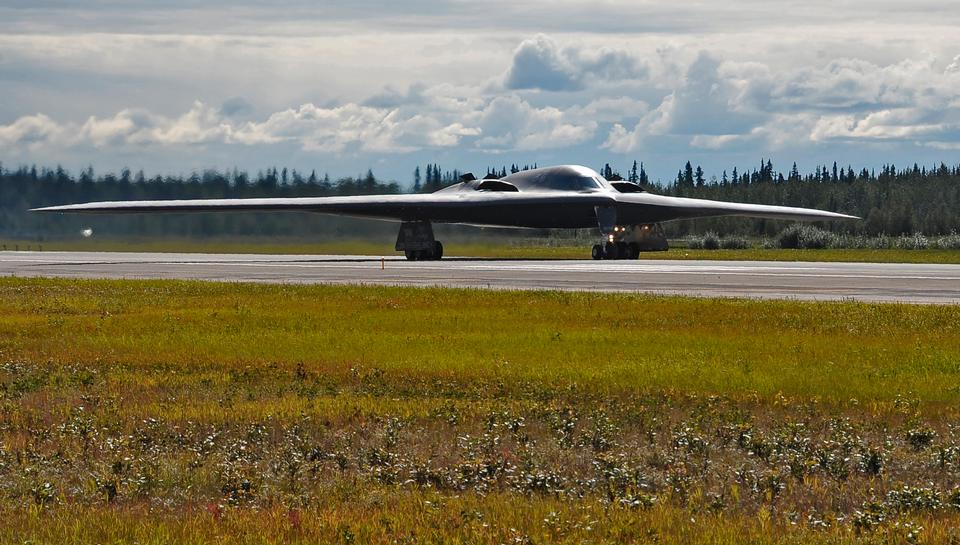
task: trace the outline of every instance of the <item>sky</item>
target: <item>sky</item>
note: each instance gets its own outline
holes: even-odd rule
[[[719,178],[723,170],[753,168],[765,157],[786,172],[795,161],[802,172],[835,161],[853,168],[960,162],[960,13],[955,0],[711,1],[615,0],[486,1],[442,0],[354,0],[349,2],[214,0],[204,2],[129,0],[0,0],[0,160],[6,168],[32,163],[78,170],[90,164],[99,172],[127,168],[162,174],[184,174],[208,168],[262,169],[281,165],[340,177],[367,171],[409,185],[415,166],[438,162],[444,168],[483,173],[488,165],[579,163],[598,169],[606,162],[625,172],[634,160],[642,162],[653,179],[672,179],[687,159]]]

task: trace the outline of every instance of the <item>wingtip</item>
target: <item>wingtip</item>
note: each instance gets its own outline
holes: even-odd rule
[[[830,214],[829,218],[840,220],[861,220],[862,218],[857,216],[846,214],[835,212],[827,212]]]

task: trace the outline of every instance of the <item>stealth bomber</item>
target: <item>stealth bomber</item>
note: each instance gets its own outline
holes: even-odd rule
[[[642,251],[667,250],[667,243],[661,224],[668,221],[717,216],[739,216],[806,221],[858,219],[854,216],[816,209],[716,201],[659,195],[647,191],[640,185],[626,181],[609,181],[590,168],[572,164],[521,171],[503,177],[489,176],[481,180],[468,173],[458,183],[428,194],[374,195],[322,197],[116,201],[61,205],[34,209],[39,212],[84,213],[161,213],[249,211],[264,212],[308,212],[378,219],[399,222],[400,226],[395,248],[411,260],[434,260],[443,257],[443,244],[434,238],[433,223],[445,223],[518,228],[597,228],[600,236],[591,253],[593,259],[636,259]]]

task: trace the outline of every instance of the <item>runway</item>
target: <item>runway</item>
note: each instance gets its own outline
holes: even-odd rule
[[[317,255],[202,254],[77,252],[0,252],[0,275],[28,277],[164,279],[184,279],[286,283],[345,284],[460,287],[498,289],[545,289],[650,293],[716,297],[739,297],[810,300],[847,300],[947,304],[960,303],[960,265],[728,261],[694,261],[651,259],[626,261],[507,260],[451,258],[430,262],[409,262],[397,256],[381,257]]]

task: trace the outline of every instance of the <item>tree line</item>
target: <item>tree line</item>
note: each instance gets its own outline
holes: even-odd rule
[[[31,208],[56,204],[105,200],[282,197],[401,193],[408,187],[415,192],[428,193],[458,182],[463,172],[433,163],[414,169],[410,186],[377,178],[372,171],[333,180],[327,174],[272,167],[252,175],[236,168],[222,171],[212,169],[187,175],[147,176],[142,172],[96,173],[91,166],[74,175],[60,167],[50,168],[25,165],[10,169],[0,163],[0,237],[26,239],[74,236],[82,225],[96,228],[98,233],[147,236],[168,235],[193,236],[239,235],[288,236],[362,235],[395,231],[394,225],[310,214],[307,221],[302,214],[235,214],[100,216],[43,216],[26,212]],[[918,233],[934,236],[960,230],[960,165],[913,166],[905,168],[885,164],[879,171],[837,165],[821,166],[802,174],[794,163],[787,172],[775,170],[771,160],[763,160],[750,169],[733,168],[708,178],[702,167],[687,162],[672,181],[651,181],[643,163],[634,162],[623,172],[606,164],[599,171],[609,180],[629,180],[657,193],[676,196],[818,208],[861,216],[863,222],[838,222],[833,228],[864,235]],[[785,222],[738,218],[713,218],[666,224],[670,237],[708,231],[751,236],[771,236],[783,228]],[[486,167],[486,175],[501,176],[536,167],[536,164]]]
[[[802,174],[794,163],[787,173],[775,170],[770,160],[761,160],[759,166],[747,170],[733,169],[707,179],[702,169],[687,162],[674,180],[655,189],[667,195],[824,209],[860,216],[864,221],[838,223],[832,227],[836,230],[868,235],[893,235],[921,233],[931,236],[960,231],[960,165],[950,166],[943,163],[930,167],[915,164],[907,168],[899,168],[893,164],[884,165],[879,171],[862,168],[857,172],[850,166],[824,165]],[[712,230],[717,232],[746,235],[770,236],[782,229],[784,223],[770,220],[734,218],[715,218],[688,222],[678,222],[670,225],[671,234],[677,235]]]

